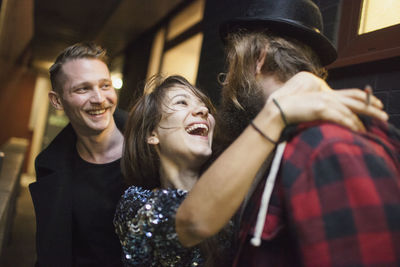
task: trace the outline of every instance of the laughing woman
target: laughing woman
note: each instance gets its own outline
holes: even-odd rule
[[[181,76],[171,76],[164,80],[158,76],[146,85],[145,92],[131,111],[126,127],[124,152],[122,162],[122,168],[129,184],[134,185],[125,192],[116,211],[114,223],[122,245],[126,264],[136,266],[223,266],[223,259],[231,258],[224,253],[230,246],[230,230],[229,225],[217,238],[209,240],[192,249],[185,248],[180,244],[175,229],[174,215],[183,199],[199,178],[200,169],[208,159],[212,153],[211,149],[215,120],[213,116],[214,108],[208,98]]]
[[[122,169],[127,181],[131,186],[122,197],[115,214],[114,224],[122,245],[126,265],[135,266],[222,266],[229,264],[232,227],[231,223],[222,227],[239,206],[251,183],[259,166],[246,166],[246,161],[238,162],[238,158],[247,157],[258,158],[260,165],[276,147],[258,136],[256,132],[246,131],[235,144],[226,150],[203,175],[206,181],[214,181],[215,187],[238,196],[233,198],[229,203],[220,201],[218,195],[209,187],[212,198],[208,202],[223,203],[229,211],[225,215],[211,214],[207,220],[215,222],[214,229],[224,229],[215,236],[204,241],[204,236],[214,235],[207,230],[198,238],[185,233],[191,230],[175,224],[176,212],[189,191],[200,177],[200,171],[210,156],[215,122],[213,115],[215,110],[207,97],[183,78],[179,76],[172,76],[165,79],[158,77],[146,85],[145,92],[130,112],[125,134],[125,143],[122,161]],[[325,106],[330,112],[317,112],[312,105],[299,105],[298,109],[288,110],[286,116],[292,121],[307,121],[321,119],[330,120],[356,130],[363,129],[356,116],[350,116],[346,121],[336,115],[346,106],[350,110],[357,100],[351,94],[338,96],[330,90],[318,90],[306,96],[289,94],[301,84],[307,83],[312,91],[313,84],[320,83],[320,79],[310,74],[300,76],[301,82],[290,80],[282,87],[281,92],[287,92],[288,96],[281,97],[280,101],[296,104],[309,100],[311,95],[315,100],[322,102],[327,99],[337,98],[336,103]],[[257,117],[257,125],[263,125],[267,134],[277,138],[283,129],[284,125],[281,120],[271,119],[271,113],[277,107],[268,101]],[[192,213],[210,214],[204,205],[196,207]],[[372,104],[377,103],[375,115],[380,114],[378,100],[373,97]],[[264,153],[245,150],[249,144]],[[218,179],[230,172],[228,179]],[[183,246],[191,246],[202,241],[199,245],[189,248]],[[219,192],[224,196],[227,192]]]

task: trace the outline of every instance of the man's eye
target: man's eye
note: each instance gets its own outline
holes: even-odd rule
[[[88,87],[79,87],[81,88],[77,88],[75,91],[75,92],[80,93],[85,93],[88,89]]]
[[[107,84],[103,84],[102,87],[104,89],[109,89],[113,86],[109,83],[105,83]]]

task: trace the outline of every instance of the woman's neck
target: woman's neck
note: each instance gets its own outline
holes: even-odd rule
[[[172,188],[181,189],[185,190],[190,191],[199,178],[199,170],[196,170],[188,168],[182,168],[171,162],[167,162],[161,159],[160,175],[161,187],[164,188]]]

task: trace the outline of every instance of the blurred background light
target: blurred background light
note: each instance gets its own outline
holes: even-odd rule
[[[111,78],[113,86],[116,89],[121,89],[123,85],[122,74],[118,73],[113,73],[112,75],[111,73]]]

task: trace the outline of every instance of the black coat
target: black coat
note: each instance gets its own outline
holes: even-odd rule
[[[71,183],[70,183],[72,171],[71,165],[77,139],[75,132],[69,123],[55,138],[46,149],[41,152],[36,158],[35,163],[37,181],[29,185],[29,187],[35,210],[37,227],[36,239],[37,261],[37,265],[42,266],[72,266],[72,214]],[[128,114],[123,111],[117,109],[114,115],[114,119],[118,128],[122,131]]]

